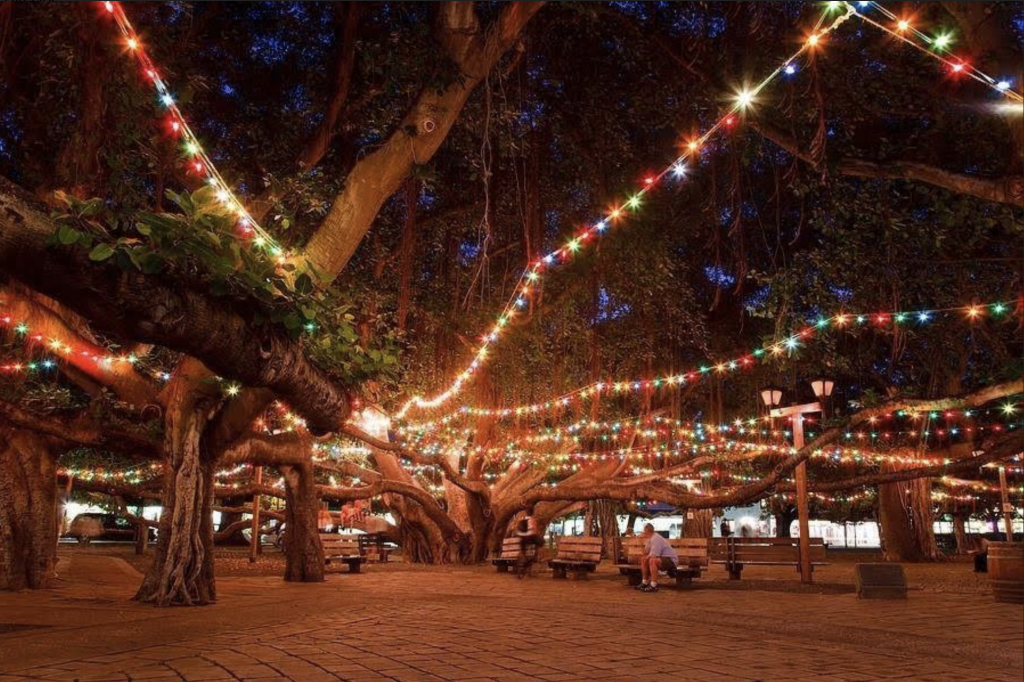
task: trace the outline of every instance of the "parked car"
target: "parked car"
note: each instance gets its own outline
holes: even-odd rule
[[[73,519],[67,532],[64,537],[75,539],[82,545],[86,545],[93,541],[131,541],[135,539],[136,527],[128,520],[115,514],[101,513],[84,513],[78,515]],[[148,527],[149,541],[155,540],[156,533],[154,528]]]
[[[283,550],[285,528],[285,524],[282,522],[266,531],[261,534],[261,545],[270,545]],[[241,532],[247,544],[251,543],[251,528],[244,528]]]

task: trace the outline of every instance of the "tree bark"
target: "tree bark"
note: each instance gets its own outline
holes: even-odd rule
[[[936,561],[942,558],[934,532],[934,515],[931,478],[918,478],[906,484],[908,490],[910,494],[910,511],[913,523],[915,542],[923,560],[928,561]]]
[[[320,540],[317,520],[319,504],[312,463],[307,460],[301,465],[280,467],[284,479],[286,497],[284,547],[286,562],[284,580],[292,582],[320,582],[324,580],[325,556]]]
[[[530,18],[541,8],[542,2],[517,1],[505,5],[500,15],[486,31],[482,31],[473,4],[469,2],[445,2],[440,5],[437,38],[460,71],[454,82],[440,92],[434,85],[424,88],[409,112],[399,124],[397,129],[378,149],[361,160],[349,173],[341,193],[335,198],[327,215],[306,246],[305,256],[328,282],[334,279],[346,265],[385,201],[399,188],[415,164],[426,164],[443,142],[470,95],[508,48],[512,46]]]
[[[710,538],[713,534],[713,511],[710,507],[705,509],[686,509],[683,514],[684,518],[682,532],[682,537],[689,538]]]
[[[961,555],[966,554],[975,549],[970,542],[966,530],[966,513],[961,509],[955,509],[952,514],[954,535],[956,546],[956,553]]]
[[[912,521],[904,502],[900,482],[878,485],[878,514],[884,560],[895,562],[918,562],[924,558],[917,544]]]
[[[397,313],[396,312],[398,333],[404,333],[411,300],[412,289],[411,285],[415,259],[417,220],[417,204],[419,192],[419,183],[412,177],[406,183],[406,213],[399,248],[399,277]]]
[[[843,158],[835,165],[839,174],[854,177],[863,177],[921,182],[942,188],[958,194],[963,194],[989,201],[1020,206],[1024,195],[1024,176],[1018,175],[990,178],[980,177],[946,170],[929,164],[911,160],[899,160],[880,162],[855,158]],[[802,149],[799,142],[780,129],[765,121],[760,120],[750,123],[761,135],[799,159],[818,169],[819,164],[809,152]]]
[[[56,553],[58,528],[56,514],[57,500],[55,462],[50,443],[42,436],[33,432],[5,427],[0,430],[0,588],[13,590],[49,588],[54,583],[57,559]]]
[[[772,512],[775,520],[776,530],[776,537],[783,538],[788,538],[792,537],[791,526],[798,516],[798,511],[795,505],[786,502],[784,500],[775,502],[772,506]]]
[[[112,263],[96,264],[80,249],[47,247],[47,241],[56,229],[48,211],[31,196],[5,179],[0,178],[0,269],[84,316],[98,327],[120,338],[161,345],[197,358],[218,375],[232,378],[248,386],[268,388],[302,414],[312,429],[323,431],[342,431],[351,411],[348,390],[308,360],[301,344],[276,327],[254,322],[258,312],[236,302],[219,301],[200,288],[158,276],[123,271]]]
[[[216,600],[214,569],[214,535],[212,517],[214,463],[205,450],[202,435],[214,412],[215,400],[199,392],[199,375],[183,373],[172,378],[165,421],[165,446],[169,459],[165,475],[158,543],[154,561],[134,599],[159,606],[182,605],[205,605]]]

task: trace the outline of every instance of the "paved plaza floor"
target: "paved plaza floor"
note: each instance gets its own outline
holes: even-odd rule
[[[600,570],[586,581],[554,580],[545,571],[523,581],[485,567],[455,568],[370,565],[362,575],[331,574],[327,583],[297,586],[272,577],[221,578],[218,604],[200,608],[158,609],[128,601],[140,577],[125,561],[110,557],[75,553],[69,559],[59,588],[41,593],[0,593],[0,682],[16,680],[424,680],[709,680],[1021,680],[1024,667],[1024,606],[997,604],[987,595],[916,590],[903,602],[859,601],[847,586],[802,589],[791,579],[745,581],[731,586],[716,569],[689,591],[665,587],[657,594],[638,594],[611,570]]]

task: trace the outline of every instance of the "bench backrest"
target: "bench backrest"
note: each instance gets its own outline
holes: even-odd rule
[[[358,556],[362,554],[360,544],[357,536],[328,533],[320,533],[321,544],[326,555],[331,556]]]
[[[729,538],[727,539],[715,539],[711,547],[711,558],[717,561],[730,561],[738,563],[773,562],[799,562],[799,538]],[[811,561],[822,562],[826,559],[826,549],[822,538],[809,538]]]
[[[500,556],[503,559],[517,559],[521,553],[521,543],[519,537],[508,537],[503,540]]]
[[[602,537],[559,537],[557,541],[557,558],[563,560],[599,563],[601,558],[602,548]]]
[[[677,553],[680,565],[701,566],[708,566],[708,538],[678,538],[669,540],[669,544]],[[641,537],[622,538],[621,543],[623,558],[627,563],[638,563],[644,551],[645,539]]]

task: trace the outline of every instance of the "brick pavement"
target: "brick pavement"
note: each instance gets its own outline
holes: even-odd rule
[[[363,576],[333,575],[322,585],[288,585],[275,578],[221,579],[219,604],[206,608],[161,610],[124,601],[134,584],[98,590],[79,585],[55,593],[0,596],[1,622],[49,624],[0,636],[0,682],[12,680],[401,680],[707,680],[1020,680],[1024,666],[1024,608],[970,595],[913,593],[907,602],[861,602],[849,593],[823,593],[813,590],[733,589],[713,577],[694,590],[643,595],[628,589],[617,575],[601,572],[587,581],[555,581],[545,575],[522,581],[481,568],[448,569],[371,566]]]

